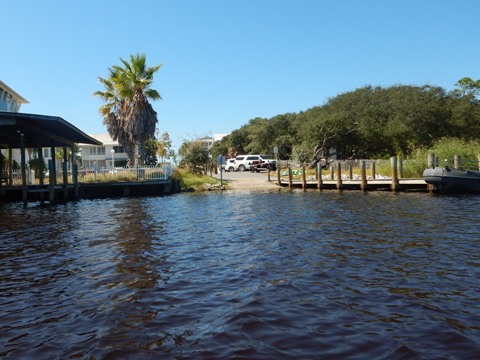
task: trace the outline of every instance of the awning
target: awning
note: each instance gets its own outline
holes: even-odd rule
[[[98,145],[102,145],[101,142],[89,136],[65,120],[59,117],[42,115],[0,111],[0,148],[21,148],[20,142],[21,134],[24,134],[24,144],[25,148],[60,147],[67,146],[71,146],[76,143],[80,143]]]

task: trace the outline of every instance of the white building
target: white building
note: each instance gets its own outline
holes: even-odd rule
[[[219,141],[224,137],[230,134],[211,134],[211,135],[204,137],[198,139],[199,141],[204,142],[207,148],[207,150],[211,148],[212,147],[214,142]]]
[[[2,81],[0,79],[0,111],[11,112],[19,112],[20,108],[22,104],[28,103],[28,101],[21,96]],[[17,149],[13,150],[12,158],[18,163],[20,163],[20,151]],[[1,150],[4,157],[6,156],[9,150]]]
[[[20,108],[22,104],[28,103],[28,101],[21,96],[3,82],[0,79],[0,111],[13,112],[19,112]]]
[[[87,144],[79,144],[79,148],[81,159],[81,168],[98,169],[125,166],[128,158],[127,154],[124,152],[124,148],[119,145],[118,141],[114,141],[108,134],[90,134],[88,135],[103,143],[103,146],[98,146]]]
[[[80,169],[93,169],[97,170],[104,169],[110,169],[114,166],[118,167],[125,166],[126,162],[128,158],[122,146],[119,145],[118,141],[114,141],[108,134],[87,134],[91,137],[103,143],[103,146],[87,144],[78,144],[78,164]],[[43,148],[43,157],[46,163],[52,158],[50,148]],[[57,158],[60,167],[60,165],[62,160]]]

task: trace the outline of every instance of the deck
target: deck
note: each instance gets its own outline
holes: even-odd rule
[[[365,184],[360,180],[341,180],[340,182],[336,180],[322,180],[319,184],[319,180],[306,180],[305,182],[302,180],[292,180],[290,185],[288,179],[281,179],[277,184],[283,187],[287,187],[305,189],[334,190],[351,190],[374,191],[406,191],[429,192],[431,191],[431,187],[422,179],[398,179],[398,183],[393,186],[392,179],[383,179],[367,180]]]

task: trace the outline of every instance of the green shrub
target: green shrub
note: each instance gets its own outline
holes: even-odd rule
[[[179,180],[181,185],[185,189],[190,189],[196,191],[204,191],[205,187],[205,184],[215,185],[221,183],[218,179],[205,175],[193,173],[185,169],[176,168],[173,175],[173,179]]]

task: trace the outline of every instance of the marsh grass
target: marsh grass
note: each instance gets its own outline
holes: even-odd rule
[[[179,180],[182,188],[184,189],[196,191],[205,191],[205,185],[215,185],[220,184],[220,180],[206,175],[199,174],[195,174],[185,169],[175,168],[173,175],[173,179]]]

